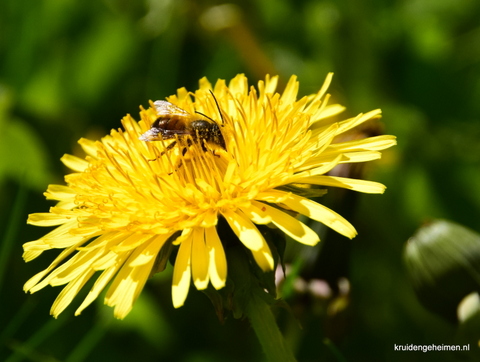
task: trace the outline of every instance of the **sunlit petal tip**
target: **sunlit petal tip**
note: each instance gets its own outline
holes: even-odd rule
[[[63,224],[72,220],[72,217],[62,215],[47,213],[37,213],[33,214],[30,214],[27,220],[27,223],[32,225],[39,226],[55,226]]]
[[[297,96],[299,88],[299,83],[297,80],[297,76],[293,75],[292,75],[289,80],[281,97],[282,101],[283,102],[288,103],[292,103],[296,101]]]
[[[227,274],[227,264],[225,252],[222,244],[215,227],[211,227],[206,229],[205,230],[205,240],[208,253],[209,261],[209,268],[208,272],[210,280],[215,289],[220,289],[224,287],[226,282]]]
[[[70,169],[75,171],[78,172],[82,172],[86,170],[88,168],[89,164],[86,160],[72,155],[66,154],[65,154],[60,159],[63,164]]]
[[[191,254],[193,237],[191,232],[188,237],[180,244],[179,250],[175,261],[172,285],[172,299],[174,307],[177,308],[183,305],[187,297],[190,286],[191,274]]]
[[[179,245],[185,240],[191,237],[193,230],[194,229],[188,228],[182,230],[182,234],[177,237],[173,242],[173,245]]]
[[[279,76],[273,76],[267,75],[264,84],[262,80],[259,83],[259,89],[261,92],[263,87],[263,94],[273,94],[278,86]]]
[[[119,308],[115,307],[114,310],[114,317],[121,320],[125,318],[130,312],[133,308],[133,305],[131,305],[127,307]]]
[[[333,72],[329,72],[326,77],[324,82],[321,88],[318,93],[319,96],[324,96],[331,84],[334,74]]]
[[[93,141],[85,138],[81,138],[78,142],[86,154],[93,157],[97,157],[98,153],[98,145],[96,141]]]
[[[256,251],[252,251],[253,256],[258,266],[265,272],[272,271],[274,267],[274,260],[270,250],[267,248],[260,250]]]
[[[202,77],[199,81],[199,88],[203,90],[208,90],[212,89],[212,84],[208,81],[207,77]]]
[[[177,309],[183,306],[186,300],[188,294],[188,290],[186,292],[177,286],[178,287],[174,286],[172,288],[172,301],[173,307]]]
[[[235,212],[227,211],[223,213],[230,226],[237,236],[242,243],[249,249],[253,251],[258,251],[263,249],[266,244],[263,237],[255,225],[241,212]]]
[[[191,259],[192,265],[192,276],[195,287],[199,290],[203,290],[207,288],[209,281],[209,259],[207,246],[205,240],[205,228],[196,228],[194,231],[192,241],[192,255]]]

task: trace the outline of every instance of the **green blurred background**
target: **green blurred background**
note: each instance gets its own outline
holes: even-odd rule
[[[382,107],[384,133],[398,136],[398,147],[385,151],[382,159],[366,166],[364,177],[388,185],[385,195],[359,195],[352,207],[331,205],[334,210],[348,209],[347,215],[360,233],[353,241],[340,240],[343,250],[338,258],[350,281],[350,292],[341,298],[321,300],[291,292],[285,295],[293,310],[277,310],[281,326],[300,361],[388,361],[453,360],[471,356],[438,352],[394,352],[394,344],[454,344],[458,337],[458,326],[426,310],[417,300],[401,260],[406,241],[424,221],[434,218],[446,218],[479,231],[480,193],[480,1],[476,0],[366,0],[257,0],[231,2],[182,0],[98,1],[46,0],[31,1],[1,0],[0,9],[0,235],[2,239],[0,261],[0,360],[16,361],[263,361],[264,355],[247,321],[228,317],[220,324],[208,299],[202,293],[191,290],[185,306],[177,310],[172,307],[170,290],[171,270],[150,279],[133,312],[123,321],[112,320],[112,310],[99,301],[78,317],[72,317],[80,297],[56,320],[49,316],[50,307],[61,288],[47,288],[33,295],[24,295],[23,283],[50,263],[57,254],[53,251],[26,265],[22,259],[22,243],[40,238],[47,230],[25,225],[28,213],[45,212],[52,204],[42,196],[48,184],[63,183],[64,168],[59,160],[63,154],[80,152],[76,142],[80,137],[98,139],[120,125],[120,120],[127,112],[138,118],[139,105],[148,106],[148,100],[164,99],[183,86],[195,91],[201,77],[230,79],[239,73],[245,73],[253,85],[267,73],[280,75],[284,84],[293,73],[299,77],[301,96],[318,91],[328,71],[336,72],[330,91],[336,101],[348,107],[344,118]],[[299,250],[297,258],[320,251],[320,247]]]

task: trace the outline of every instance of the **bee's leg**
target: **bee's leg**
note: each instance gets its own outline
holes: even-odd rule
[[[176,145],[177,141],[174,141],[166,147],[165,152],[164,150],[161,154],[161,156],[165,154],[166,152],[167,151],[171,149]]]
[[[171,175],[175,172],[176,172],[182,167],[183,163],[183,162],[180,161],[173,172],[170,172],[169,175]],[[185,147],[182,150],[182,158],[187,153],[188,149],[189,148]]]
[[[176,145],[177,141],[174,141],[166,147],[164,151],[161,152],[159,156],[153,159],[148,159],[148,161],[155,161],[162,156],[168,151],[171,149]]]

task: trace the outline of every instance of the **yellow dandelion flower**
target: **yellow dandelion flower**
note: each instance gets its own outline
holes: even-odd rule
[[[245,75],[238,75],[227,84],[219,79],[213,88],[205,77],[193,96],[182,88],[167,101],[191,115],[202,114],[218,125],[223,142],[214,141],[194,130],[185,135],[178,132],[157,142],[144,142],[152,125],[159,117],[158,106],[140,110],[141,121],[137,123],[129,114],[122,121],[124,129],[116,131],[96,142],[83,139],[78,141],[88,156],[83,159],[67,154],[61,161],[75,172],[65,176],[66,186],[50,185],[45,195],[58,203],[47,213],[30,214],[28,223],[39,226],[58,226],[39,240],[24,243],[24,260],[30,261],[49,249],[63,249],[50,266],[29,280],[23,289],[33,293],[46,286],[66,285],[52,306],[51,313],[56,317],[68,306],[87,281],[95,275],[96,280],[88,295],[76,311],[76,316],[106,289],[105,304],[114,307],[114,315],[120,319],[127,315],[159,260],[165,264],[168,257],[167,249],[178,248],[174,266],[172,289],[173,306],[178,307],[184,305],[192,279],[195,287],[200,290],[206,289],[210,282],[216,290],[224,288],[227,277],[227,263],[223,243],[217,232],[217,222],[223,217],[262,270],[268,271],[274,268],[274,255],[257,225],[273,225],[298,242],[314,246],[320,239],[315,232],[292,215],[301,214],[318,221],[351,239],[357,234],[354,227],[341,216],[323,205],[294,193],[295,185],[315,185],[340,187],[367,193],[383,193],[385,186],[375,182],[331,176],[325,174],[339,164],[370,161],[380,158],[380,151],[395,144],[394,136],[380,136],[345,142],[335,143],[336,137],[366,121],[380,117],[380,109],[337,122],[335,116],[345,109],[338,104],[329,105],[326,91],[332,79],[331,73],[317,94],[297,99],[298,83],[295,76],[291,77],[282,95],[276,92],[278,77],[268,77],[258,83],[258,88],[249,87]]]

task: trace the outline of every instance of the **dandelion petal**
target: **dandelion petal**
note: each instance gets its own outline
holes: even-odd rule
[[[224,287],[226,282],[227,274],[227,263],[225,254],[224,249],[215,227],[212,227],[205,229],[205,239],[208,252],[209,256],[209,274],[211,282],[215,289],[220,289]]]
[[[192,267],[192,276],[195,287],[199,290],[202,290],[207,288],[209,280],[209,276],[208,272],[209,268],[209,260],[207,248],[205,242],[205,228],[195,228],[193,232],[191,261]]]
[[[191,253],[193,236],[190,234],[181,242],[175,262],[172,284],[172,298],[174,307],[177,308],[183,306],[189,291],[191,275]]]
[[[292,238],[301,243],[312,246],[317,244],[320,240],[317,234],[313,230],[297,219],[278,209],[264,203],[257,202],[253,203],[258,207],[263,209],[271,218],[271,222],[281,230]]]
[[[281,199],[283,204],[289,208],[312,219],[320,222],[331,228],[337,232],[349,238],[355,237],[357,233],[354,227],[350,223],[337,213],[322,205],[309,199],[291,193],[287,193],[282,191],[272,191],[262,194],[265,201]]]

